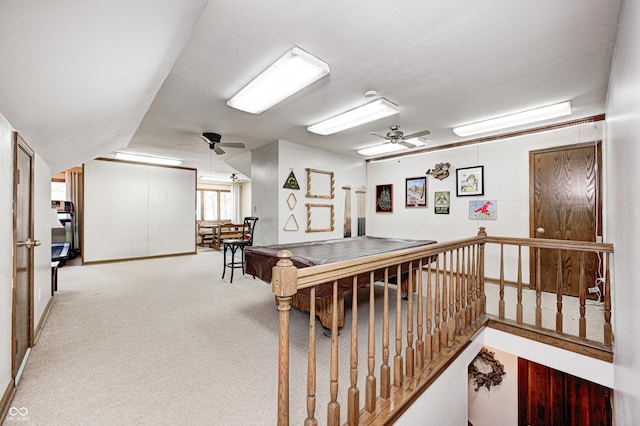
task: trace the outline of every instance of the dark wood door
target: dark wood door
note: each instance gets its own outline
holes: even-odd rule
[[[518,426],[536,426],[593,425],[603,426],[612,425],[612,417],[611,390],[606,387],[524,359],[518,358]]]
[[[33,270],[33,214],[32,210],[33,190],[32,177],[33,153],[17,134],[14,134],[14,200],[15,204],[14,215],[14,227],[15,243],[13,297],[13,342],[12,377],[15,378],[29,348],[32,344],[32,335],[33,325],[32,312],[33,300],[32,296]]]
[[[530,152],[530,238],[540,238],[585,241],[595,242],[601,226],[600,175],[600,143],[592,143],[540,150]],[[542,290],[555,292],[559,276],[563,294],[579,296],[580,254],[576,252],[565,252],[559,254],[556,250],[540,250],[541,278]],[[586,288],[594,286],[596,281],[597,259],[595,254],[585,255]],[[536,252],[531,252],[531,284],[535,283]]]

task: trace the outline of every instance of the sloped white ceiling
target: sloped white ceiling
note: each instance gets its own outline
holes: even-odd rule
[[[346,155],[356,155],[355,149],[384,141],[368,133],[384,133],[393,124],[408,132],[430,129],[429,144],[436,145],[462,140],[450,132],[453,126],[571,99],[575,112],[561,121],[603,113],[622,0],[541,0],[533,2],[457,0],[443,2],[404,0],[389,2],[363,0],[308,2],[290,0],[268,1],[102,1],[84,2],[67,0],[62,2],[0,2],[0,110],[56,171],[127,146],[126,151],[181,158],[185,165],[223,174],[247,166],[248,151],[280,139]],[[226,100],[292,46],[301,47],[329,63],[332,74],[258,116],[228,108]],[[364,92],[372,89],[401,107],[398,115],[329,136],[318,136],[305,130],[310,124],[365,103]],[[213,155],[197,136],[206,130],[221,133],[224,140],[245,142],[246,150],[231,148],[222,156]]]

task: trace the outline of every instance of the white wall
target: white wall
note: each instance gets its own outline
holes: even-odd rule
[[[252,214],[259,217],[255,235],[255,244],[260,245],[342,238],[343,232],[345,196],[342,186],[351,185],[352,225],[356,224],[355,189],[364,186],[366,181],[365,161],[355,158],[342,156],[284,141],[278,141],[252,152],[252,176],[251,199],[253,210]],[[315,204],[330,204],[334,206],[334,232],[305,232],[307,225],[306,203]],[[307,179],[306,168],[334,172],[334,199],[307,198]],[[292,169],[300,187],[300,190],[284,189],[284,184]],[[285,231],[283,228],[292,213],[300,228],[296,231]],[[297,201],[293,210],[290,210],[287,200],[290,194],[294,194]]]
[[[196,170],[111,161],[93,160],[84,165],[84,226],[83,261],[88,262],[127,259],[176,254],[195,253],[195,198]]]
[[[34,177],[34,238],[41,241],[41,245],[34,248],[34,326],[37,327],[41,317],[51,297],[51,205],[51,172],[49,167],[37,154],[34,163],[35,164]]]
[[[343,238],[344,228],[345,191],[342,186],[350,186],[351,201],[352,235],[356,235],[355,189],[364,187],[366,183],[366,169],[364,160],[356,158],[343,156],[287,142],[280,141],[278,177],[279,176],[278,210],[279,218],[279,243],[288,243],[329,239]],[[305,232],[307,225],[306,203],[313,204],[330,204],[334,206],[334,230],[330,232]],[[334,172],[334,199],[314,198],[307,198],[307,177],[306,168],[330,172]],[[290,172],[292,167],[301,190],[284,189],[283,186]],[[291,213],[295,216],[300,228],[298,231],[284,231],[284,226]],[[294,209],[290,210],[286,200],[292,192],[298,200]],[[315,193],[312,179],[311,191]],[[312,228],[318,227],[313,222],[312,213]],[[321,213],[317,218],[325,219]],[[319,228],[325,228],[321,222]]]
[[[614,398],[615,422],[619,425],[640,424],[640,342],[638,331],[640,320],[640,287],[637,282],[640,275],[640,225],[640,197],[633,191],[640,186],[640,89],[640,25],[640,0],[625,0],[623,8],[613,63],[607,105],[607,119],[605,161],[611,171],[606,182],[607,194],[606,204],[609,218],[607,228],[615,247],[614,283],[613,298],[615,353],[615,394]]]
[[[469,422],[476,426],[516,426],[518,423],[518,357],[514,355],[485,345],[488,350],[494,353],[495,359],[502,363],[504,367],[505,374],[500,385],[489,388],[481,387],[476,391],[475,386],[471,380],[469,382],[468,394],[469,404]]]
[[[529,237],[529,151],[550,147],[568,145],[602,139],[602,122],[590,124],[487,143],[370,163],[367,168],[367,235],[424,239],[447,241],[476,235],[479,227],[485,227],[488,235],[518,237]],[[433,168],[435,163],[451,163],[450,176],[443,180],[428,176],[428,208],[405,208],[405,178],[424,176],[427,169]],[[456,197],[456,169],[484,165],[484,196]],[[497,200],[497,220],[469,220],[469,200]],[[393,183],[394,193],[393,213],[376,213],[375,208],[376,185]],[[450,215],[434,214],[434,195],[435,191],[449,191],[451,196]],[[492,247],[487,247],[487,272],[489,276],[497,276],[499,263],[493,260]],[[517,272],[508,268],[517,266],[515,262],[507,262],[506,277],[514,280]],[[528,282],[528,256],[523,252],[523,279]]]
[[[254,233],[254,245],[261,245],[274,244],[278,242],[279,235],[278,204],[278,194],[281,184],[279,184],[278,161],[278,155],[279,147],[278,143],[271,143],[252,152],[252,157],[251,172],[252,180],[251,193],[252,215],[259,217]]]
[[[398,420],[395,424],[400,426],[431,425],[468,425],[468,386],[467,369],[469,364],[475,357],[482,347],[483,343],[481,338],[476,338],[441,375]]]
[[[12,273],[13,251],[13,224],[12,208],[13,192],[13,178],[12,173],[13,167],[12,128],[4,116],[0,115],[0,250],[4,255],[0,256],[0,395],[4,392],[11,379],[11,348],[12,326],[11,316],[12,310]]]

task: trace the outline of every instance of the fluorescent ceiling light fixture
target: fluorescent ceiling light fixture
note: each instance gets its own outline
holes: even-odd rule
[[[453,128],[453,132],[459,136],[467,136],[491,131],[535,122],[567,115],[571,114],[571,105],[570,101],[564,102],[539,108],[500,117],[471,124],[461,126]]]
[[[399,113],[399,107],[383,98],[377,100],[338,115],[308,127],[308,131],[322,135],[329,135],[347,129]]]
[[[384,143],[384,144],[372,146],[364,148],[357,150],[358,154],[365,156],[382,154],[392,152],[399,151],[408,148],[401,145],[394,143]]]
[[[259,114],[319,79],[330,72],[328,64],[297,47],[294,47],[227,101],[227,105],[243,111],[255,114]]]
[[[176,166],[181,165],[182,161],[174,159],[165,158],[133,154],[118,152],[116,152],[116,159],[127,161],[139,162],[146,163],[163,165]]]
[[[202,175],[204,176],[199,176],[199,179],[202,181],[222,182],[233,182],[233,180],[229,178],[225,177],[207,176]]]

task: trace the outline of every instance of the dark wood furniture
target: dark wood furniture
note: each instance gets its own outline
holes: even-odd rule
[[[296,267],[300,268],[331,263],[435,243],[433,240],[416,240],[362,236],[349,238],[287,244],[247,247],[244,252],[246,273],[256,276],[266,282],[271,282],[272,274],[272,269],[278,261],[277,252],[281,250],[289,250],[293,255],[291,259]],[[331,308],[332,302],[332,287],[330,283],[316,287],[316,313],[325,328],[331,328],[332,314]],[[339,327],[343,327],[344,317],[344,292],[351,290],[352,281],[346,280],[339,283],[338,300],[338,309]],[[301,289],[293,296],[292,305],[309,312],[310,300],[308,289]],[[358,278],[358,286],[363,286],[369,284],[369,273]],[[375,280],[383,280],[384,270],[380,270],[375,273]],[[404,265],[400,272],[404,277],[408,276],[408,265]],[[389,277],[397,280],[395,269],[389,271]]]
[[[222,279],[225,275],[227,266],[231,269],[231,273],[230,282],[232,283],[233,279],[234,269],[241,268],[243,275],[245,271],[244,254],[244,248],[253,244],[253,233],[258,217],[245,217],[242,225],[238,233],[236,238],[230,238],[226,239],[220,238],[222,242],[224,250],[223,256],[224,262]],[[237,259],[236,254],[240,249],[240,259]],[[227,253],[230,253],[230,259],[227,259]],[[218,235],[222,237],[222,232]],[[223,224],[219,227],[222,228]]]

